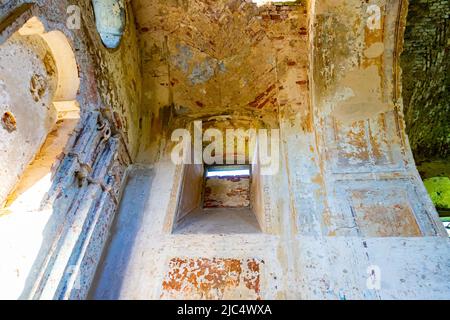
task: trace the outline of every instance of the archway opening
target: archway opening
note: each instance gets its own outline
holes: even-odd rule
[[[0,138],[0,162],[2,169],[2,183],[0,189],[0,251],[2,255],[0,278],[0,298],[17,299],[31,283],[28,283],[35,263],[40,255],[53,210],[42,206],[44,198],[52,183],[52,175],[62,158],[79,121],[80,111],[76,98],[80,83],[77,64],[72,48],[64,34],[58,30],[46,32],[44,25],[37,17],[33,17],[0,45],[0,109],[1,115]]]
[[[2,123],[5,129],[1,135],[6,136],[6,142],[2,147],[4,154],[0,162],[5,163],[12,161],[14,165],[9,166],[5,173],[7,181],[0,195],[0,201],[3,205],[3,212],[38,210],[43,196],[50,186],[52,167],[57,164],[80,118],[79,106],[76,97],[79,86],[78,69],[73,51],[64,34],[59,31],[45,32],[45,28],[38,18],[33,17],[1,46],[6,55],[2,60],[2,73],[4,96],[8,101],[3,105],[4,113]],[[8,58],[22,60],[23,70],[17,70],[16,65],[8,63]],[[17,148],[18,143],[24,147]]]

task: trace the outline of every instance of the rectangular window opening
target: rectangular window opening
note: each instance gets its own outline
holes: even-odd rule
[[[208,167],[206,172],[206,176],[207,178],[212,177],[230,177],[235,176],[246,177],[250,177],[250,167],[248,166],[216,166],[212,167]]]
[[[201,168],[195,169],[192,165],[186,168],[185,172],[181,199],[173,232],[177,234],[234,234],[261,233],[261,228],[258,219],[254,212],[251,204],[252,180],[252,167],[248,165],[206,165]],[[195,198],[198,206],[194,208],[192,198]],[[199,200],[198,195],[197,191],[201,191]]]

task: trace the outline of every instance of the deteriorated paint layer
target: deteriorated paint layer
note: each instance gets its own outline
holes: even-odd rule
[[[55,90],[55,67],[48,50],[41,50],[36,44],[36,36],[24,36],[29,43],[35,43],[34,50],[41,59],[37,59],[20,48],[18,40],[14,35],[26,22],[37,16],[47,32],[59,31],[66,37],[75,58],[81,83],[76,99],[80,106],[81,118],[80,125],[76,128],[63,153],[54,162],[51,174],[50,189],[42,190],[44,199],[33,212],[23,212],[37,216],[45,216],[45,210],[50,210],[47,224],[40,226],[36,224],[34,232],[39,235],[39,241],[35,241],[36,250],[30,265],[35,268],[28,274],[22,274],[23,283],[18,283],[22,299],[85,299],[100,257],[119,198],[119,194],[125,169],[130,162],[129,154],[138,146],[139,130],[138,120],[129,115],[137,116],[139,83],[136,79],[137,73],[137,46],[131,46],[134,37],[127,32],[123,41],[124,47],[114,52],[107,51],[97,36],[91,10],[91,1],[77,1],[83,20],[83,28],[71,28],[64,19],[68,17],[68,9],[73,3],[64,0],[58,1],[39,0],[24,4],[26,0],[4,1],[0,9],[0,44],[3,49],[15,40],[17,55],[10,49],[0,55],[0,69],[6,74],[11,70],[12,77],[6,76],[1,80],[10,79],[6,83],[0,81],[0,113],[5,119],[0,127],[1,135],[9,129],[13,129],[11,117],[4,117],[5,112],[10,112],[15,116],[16,130],[8,134],[11,138],[22,132],[22,140],[12,145],[22,155],[22,149],[41,144],[42,133],[56,118],[51,116],[43,116],[54,108],[51,103]],[[123,125],[114,128],[113,110],[118,110]],[[27,241],[34,241],[28,234],[24,234],[20,242],[26,247]],[[30,124],[39,127],[39,132],[30,129]],[[16,233],[27,233],[24,229],[17,228]],[[10,168],[21,168],[23,164],[18,164]],[[102,74],[108,80],[102,82]],[[8,295],[8,298],[20,298],[16,296]],[[35,120],[27,123],[27,118]],[[72,273],[65,273],[70,268]],[[11,100],[7,104],[4,99]]]
[[[372,0],[382,7],[382,22],[380,30],[372,31],[366,27],[368,2],[357,0],[331,0],[309,1],[307,5],[257,7],[244,0],[134,1],[128,7],[128,23],[122,44],[117,51],[107,51],[99,41],[88,0],[79,1],[84,23],[80,30],[70,30],[56,17],[65,17],[69,1],[37,0],[38,16],[48,19],[46,27],[63,28],[75,51],[82,81],[79,97],[83,120],[55,175],[47,205],[58,218],[45,236],[54,251],[40,256],[47,262],[33,298],[84,298],[90,285],[119,197],[124,168],[140,146],[150,151],[138,157],[155,166],[154,184],[141,189],[146,196],[129,199],[126,208],[138,202],[143,207],[119,225],[128,231],[129,243],[123,249],[123,269],[115,269],[108,274],[115,282],[115,292],[105,292],[108,298],[221,298],[312,299],[449,298],[450,286],[444,277],[450,269],[448,240],[440,236],[436,214],[415,169],[405,135],[400,97],[398,59],[404,13],[399,11],[404,0]],[[201,118],[207,120],[221,116],[231,120],[226,124],[239,127],[242,118],[281,128],[282,153],[279,175],[260,177],[257,184],[258,219],[266,233],[248,234],[179,235],[171,233],[180,182],[175,165],[165,158],[169,149],[165,143],[173,130]],[[367,267],[376,264],[383,271],[381,289],[377,291],[366,288]],[[9,1],[0,13],[3,18],[21,1]],[[66,266],[77,260],[75,274],[65,274]],[[110,122],[114,137],[108,137],[105,123]],[[356,192],[365,190],[367,195],[359,202]],[[175,258],[167,266],[167,257],[204,257],[202,258]],[[417,232],[414,219],[423,236],[413,237]],[[133,21],[134,13],[137,17],[137,37]],[[60,236],[54,241],[52,230]],[[129,227],[130,218],[135,230]]]
[[[52,104],[57,82],[55,75],[49,73],[44,62],[44,57],[48,55],[50,50],[46,42],[38,36],[22,36],[17,32],[4,43],[0,45],[1,64],[0,69],[0,115],[1,119],[0,134],[0,174],[2,182],[0,186],[0,206],[2,207],[8,195],[14,188],[28,165],[32,161],[56,122],[56,111]],[[18,65],[17,61],[22,61]]]
[[[169,263],[169,270],[164,279],[162,285],[163,292],[160,298],[169,299],[260,299],[260,266],[262,262],[256,259],[244,259],[246,260],[214,258],[212,259],[202,258],[172,258]]]

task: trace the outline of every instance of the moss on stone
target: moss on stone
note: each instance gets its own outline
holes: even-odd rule
[[[425,186],[436,208],[445,209],[450,209],[450,178],[446,177],[435,177],[428,179],[424,180]]]

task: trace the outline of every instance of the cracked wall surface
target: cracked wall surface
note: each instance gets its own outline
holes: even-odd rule
[[[2,64],[0,85],[1,89],[0,102],[1,108],[0,112],[2,116],[1,147],[2,151],[0,161],[2,168],[2,183],[0,187],[0,203],[2,204],[16,184],[26,167],[34,157],[35,153],[39,151],[48,134],[56,123],[57,117],[55,107],[51,104],[56,90],[55,62],[45,41],[39,36],[23,36],[16,34],[0,47],[3,66]],[[18,59],[24,61],[19,66],[15,63]]]
[[[25,4],[21,1],[8,1],[3,3],[0,12],[1,19],[0,42],[4,43],[31,18],[38,17],[47,31],[57,30],[62,32],[68,40],[75,55],[80,79],[80,88],[76,98],[80,108],[81,118],[62,153],[54,161],[50,186],[39,195],[41,199],[36,207],[30,208],[36,217],[42,216],[42,222],[36,231],[42,233],[33,252],[29,252],[31,265],[21,265],[25,278],[21,277],[16,298],[73,299],[85,297],[102,251],[118,201],[125,170],[137,150],[139,135],[138,105],[139,97],[139,74],[136,63],[131,65],[130,61],[139,61],[136,47],[129,44],[134,42],[132,23],[126,33],[124,43],[129,46],[128,51],[124,48],[112,52],[104,48],[97,33],[89,1],[79,2],[83,20],[82,29],[70,29],[62,17],[67,17],[67,8],[71,3],[64,1],[38,1],[34,4]],[[126,85],[121,81],[127,76],[134,80],[135,87]],[[22,234],[22,241],[26,244],[27,234]],[[8,215],[2,222],[8,222]],[[75,283],[82,284],[77,289]],[[16,91],[20,94],[20,85]],[[15,233],[20,235],[20,229]]]
[[[4,43],[33,16],[39,17],[47,31],[60,30],[67,38],[74,52],[79,72],[80,86],[76,99],[80,107],[80,120],[52,171],[51,184],[36,211],[48,214],[30,275],[25,279],[20,297],[39,299],[159,299],[176,298],[223,299],[391,299],[450,298],[450,286],[444,275],[450,268],[448,256],[450,247],[446,234],[417,171],[406,133],[403,111],[400,60],[407,17],[407,2],[399,0],[324,0],[260,6],[245,0],[191,1],[132,0],[126,3],[126,27],[118,49],[105,48],[98,33],[89,0],[80,1],[82,27],[74,31],[63,21],[69,1],[39,0],[33,5],[21,6],[21,1],[4,2],[0,10],[0,45]],[[200,167],[184,167],[171,162],[171,132],[179,128],[192,129],[195,120],[203,120],[203,129],[280,129],[279,171],[272,175],[262,175],[258,163],[253,163],[250,199],[245,197],[254,211],[262,232],[178,234],[173,231],[181,213],[186,215],[199,203]],[[373,290],[367,286],[368,270],[374,266],[381,270],[381,289]],[[369,24],[371,4],[380,7],[379,27],[373,29]],[[10,128],[14,123],[6,117],[5,125]],[[196,177],[191,184],[184,176]],[[237,150],[248,158],[247,150]]]

